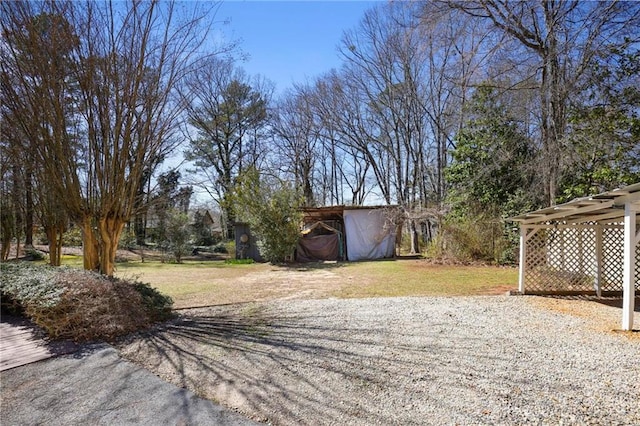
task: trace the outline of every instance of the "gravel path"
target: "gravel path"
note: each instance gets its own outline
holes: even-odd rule
[[[160,377],[234,409],[255,420],[281,425],[351,424],[356,425],[385,424],[549,424],[640,425],[640,340],[592,329],[586,319],[543,309],[524,297],[486,297],[298,300],[229,306],[186,311],[173,323],[121,346],[121,354],[155,372]]]

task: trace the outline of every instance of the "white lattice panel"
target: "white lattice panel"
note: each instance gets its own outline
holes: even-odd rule
[[[598,226],[593,223],[579,226],[548,225],[535,227],[527,242],[525,276],[525,292],[578,292],[592,292],[599,287],[601,291],[622,291],[623,228],[618,225]],[[640,288],[640,250],[637,246],[636,251],[636,268],[635,275],[636,289]]]
[[[604,228],[603,232],[602,253],[603,257],[602,274],[602,287],[603,291],[622,291],[623,269],[623,242],[624,230],[621,228]]]

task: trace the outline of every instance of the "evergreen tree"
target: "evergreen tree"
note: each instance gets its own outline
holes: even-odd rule
[[[491,87],[483,86],[477,89],[468,107],[469,119],[456,137],[456,147],[451,153],[452,161],[446,171],[447,180],[450,186],[449,201],[455,214],[464,216],[478,212],[490,212],[494,217],[505,218],[538,205],[539,201],[530,189],[533,179],[534,152],[530,141],[519,128],[518,121],[508,113],[508,109]]]
[[[275,178],[260,174],[256,168],[250,168],[241,175],[235,188],[233,199],[240,219],[249,223],[252,231],[261,243],[261,255],[272,263],[282,263],[293,254],[298,240],[302,215],[300,208],[303,204],[303,197],[288,183]]]

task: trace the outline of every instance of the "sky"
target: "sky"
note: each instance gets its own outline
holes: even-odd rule
[[[216,20],[227,20],[231,21],[222,27],[223,36],[229,40],[240,39],[239,47],[249,58],[239,65],[250,75],[259,74],[276,84],[276,94],[281,94],[294,83],[310,82],[315,78],[333,68],[339,68],[341,62],[337,50],[344,30],[355,28],[367,9],[376,5],[376,1],[345,0],[337,1],[258,1],[224,0],[216,13]]]
[[[216,43],[235,40],[239,42],[239,48],[247,59],[238,63],[250,76],[259,75],[275,83],[275,97],[282,95],[295,83],[304,84],[334,68],[339,68],[342,63],[337,51],[344,31],[356,28],[366,10],[385,0],[282,1],[260,0],[262,1],[223,0],[216,10],[213,37]],[[192,201],[196,204],[208,203],[212,200],[202,189],[196,186]],[[172,161],[167,162],[166,166],[170,168],[176,167],[182,160],[182,152]]]

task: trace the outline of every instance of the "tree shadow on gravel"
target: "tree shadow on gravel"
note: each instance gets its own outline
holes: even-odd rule
[[[532,412],[527,394],[566,395],[581,381],[572,369],[568,381],[532,380],[527,370],[548,368],[546,358],[524,365],[520,359],[531,345],[537,345],[525,331],[520,335],[485,335],[486,324],[469,323],[459,326],[464,317],[455,310],[412,327],[389,330],[388,324],[375,318],[335,320],[331,311],[306,313],[304,307],[283,313],[255,304],[183,311],[180,317],[146,334],[134,337],[118,346],[122,356],[150,370],[165,380],[189,389],[201,396],[232,408],[255,420],[277,424],[413,424],[436,422],[486,424],[505,422],[526,423],[526,417],[503,418],[494,407],[523,407],[523,413]]]
[[[428,382],[429,372],[412,361],[396,356],[400,351],[414,359],[428,360],[435,352],[444,356],[450,347],[428,345],[400,345],[390,347],[382,342],[384,338],[375,329],[352,326],[326,328],[309,325],[303,318],[273,319],[258,310],[238,314],[226,312],[214,315],[182,313],[181,317],[151,332],[120,345],[121,355],[144,366],[164,379],[191,390],[203,397],[233,408],[256,420],[278,424],[324,424],[355,423],[406,424],[399,412],[410,407],[381,407],[367,400],[367,396],[385,393],[390,383],[402,375],[404,384]],[[410,386],[398,391],[403,400],[416,402],[422,392],[427,399],[426,389]]]
[[[298,371],[321,359],[326,369],[337,375],[346,373],[334,365],[339,358],[341,363],[353,364],[353,354],[347,351],[329,349],[320,343],[314,343],[310,340],[300,341],[304,336],[309,337],[311,330],[291,325],[277,325],[258,316],[222,314],[213,316],[184,316],[151,334],[147,334],[134,342],[135,349],[124,348],[123,355],[135,362],[142,364],[163,378],[190,389],[201,396],[237,409],[255,420],[280,423],[307,422],[310,416],[328,421],[326,406],[328,401],[323,396],[332,391],[321,385]],[[295,383],[280,379],[283,375],[292,377]],[[300,394],[295,390],[302,387],[312,390]],[[228,356],[232,358],[232,362],[227,361]]]

